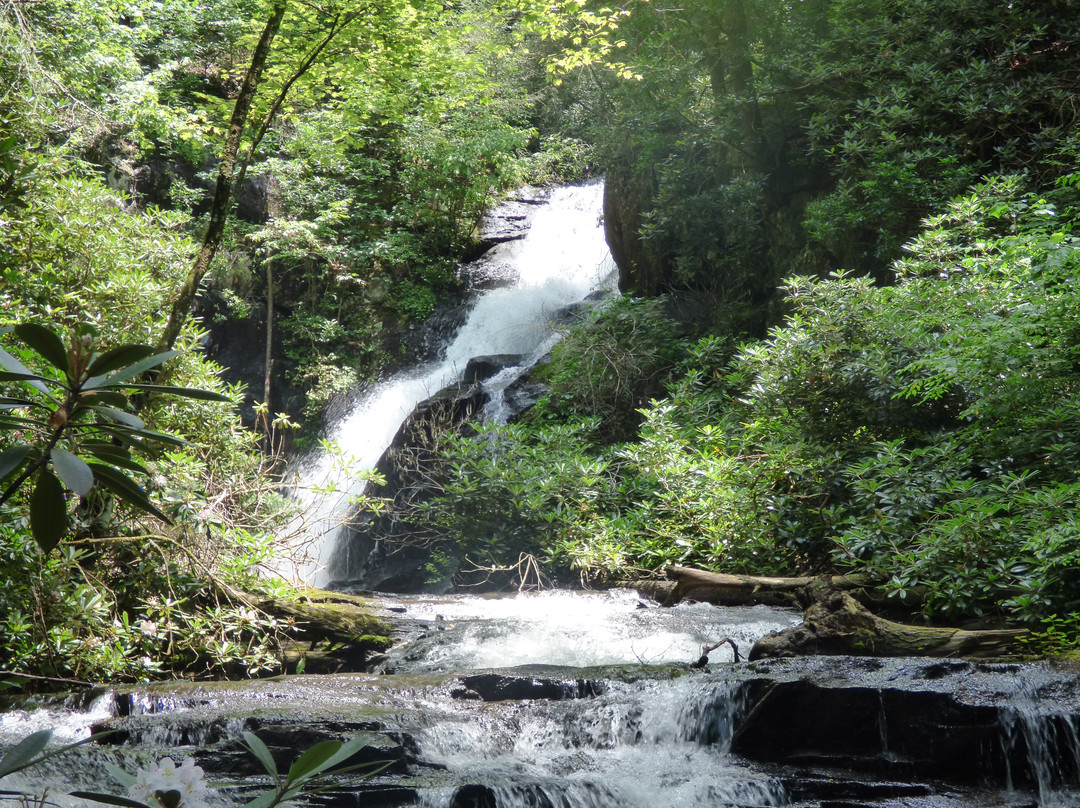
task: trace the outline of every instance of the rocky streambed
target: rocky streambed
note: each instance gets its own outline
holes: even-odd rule
[[[309,804],[329,806],[427,806],[431,808],[664,808],[780,806],[833,808],[921,806],[1068,806],[1080,804],[1079,678],[1074,670],[1046,664],[836,657],[734,662],[730,644],[713,651],[705,667],[692,667],[702,650],[726,636],[745,651],[758,636],[798,622],[797,614],[768,607],[719,608],[696,603],[663,609],[627,593],[553,593],[502,598],[418,598],[379,601],[385,614],[396,621],[397,644],[361,673],[289,676],[251,682],[174,684],[104,690],[75,701],[23,705],[4,714],[0,726],[4,743],[49,720],[73,738],[93,727],[114,731],[103,743],[72,751],[19,787],[50,785],[52,796],[74,788],[116,790],[103,766],[108,762],[131,770],[164,754],[194,757],[217,787],[219,804],[242,802],[268,785],[263,769],[236,741],[247,730],[264,740],[282,769],[318,740],[360,737],[366,742],[358,758],[385,766],[377,775],[309,798]]]

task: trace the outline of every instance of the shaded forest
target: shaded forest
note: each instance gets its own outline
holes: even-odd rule
[[[550,386],[547,398],[516,422],[442,440],[438,496],[404,515],[433,550],[433,575],[533,558],[555,580],[596,583],[652,574],[673,563],[746,573],[864,572],[929,620],[986,620],[1039,627],[1038,651],[1063,651],[1077,644],[1080,585],[1075,507],[1080,439],[1076,318],[1078,154],[1076,92],[1080,27],[1066,2],[898,2],[709,0],[680,5],[516,2],[265,3],[252,1],[6,2],[0,5],[0,316],[3,333],[0,457],[0,671],[68,680],[254,674],[278,669],[277,640],[292,627],[256,606],[252,594],[289,597],[287,585],[261,573],[294,509],[276,485],[284,449],[312,445],[333,405],[425,349],[416,327],[462,292],[454,267],[475,250],[481,214],[511,188],[606,176],[605,224],[625,297],[567,334],[538,376]]]

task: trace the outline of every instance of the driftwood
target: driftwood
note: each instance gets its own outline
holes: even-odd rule
[[[891,612],[916,610],[922,600],[917,595],[904,599],[887,599],[873,578],[864,575],[783,577],[732,575],[674,566],[666,572],[675,585],[657,591],[666,607],[686,599],[722,605],[761,604],[804,608],[804,622],[800,625],[762,638],[750,652],[749,659],[811,655],[915,656],[948,657],[955,656],[998,657],[1020,650],[1018,641],[1029,633],[1020,629],[965,630],[956,628],[921,626],[897,622],[875,615],[866,606],[884,608]]]
[[[947,657],[999,657],[1018,650],[1019,640],[1028,634],[1026,630],[1014,629],[978,630],[908,625],[877,617],[845,592],[819,590],[818,598],[805,612],[802,625],[768,635],[757,642],[749,654],[750,660],[772,657],[786,657],[810,655],[850,655],[891,657],[912,656]]]
[[[722,605],[737,605],[758,604],[805,607],[809,600],[807,593],[810,589],[824,585],[834,590],[849,590],[858,594],[859,599],[876,600],[873,596],[873,580],[868,576],[858,575],[811,577],[773,577],[732,575],[682,567],[672,567],[667,570],[667,576],[676,582],[662,601],[664,606],[671,606],[685,599]]]

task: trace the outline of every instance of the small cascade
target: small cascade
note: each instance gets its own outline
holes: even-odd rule
[[[558,338],[567,311],[601,289],[611,289],[614,266],[605,244],[601,218],[602,182],[553,190],[549,202],[537,209],[525,239],[499,244],[485,257],[513,267],[517,278],[507,285],[485,291],[477,297],[464,325],[445,347],[441,361],[405,372],[375,387],[333,430],[325,450],[301,461],[292,473],[294,492],[303,515],[285,531],[284,540],[293,559],[303,559],[295,569],[279,569],[280,574],[320,587],[348,575],[348,569],[333,569],[347,564],[348,553],[334,553],[335,544],[348,532],[341,529],[351,514],[350,502],[363,493],[365,486],[360,473],[374,467],[401,425],[419,403],[461,380],[471,359],[492,356],[515,357],[514,365],[489,382],[490,419],[505,418],[503,391],[549,351]]]
[[[1080,803],[1080,736],[1075,715],[1048,712],[1032,688],[1023,686],[1021,694],[1008,706],[1001,711],[1000,718],[1003,731],[1002,750],[1005,758],[1007,786],[1010,790],[1029,783],[1037,789],[1039,808],[1070,808]]]
[[[415,733],[423,759],[439,767],[445,767],[461,785],[422,793],[420,804],[428,808],[462,808],[466,806],[592,808],[694,808],[729,806],[757,808],[788,805],[782,783],[729,757],[728,744],[739,713],[746,706],[737,686],[703,677],[612,684],[611,690],[591,699],[525,703],[515,710],[502,703],[497,709],[466,709]]]
[[[408,728],[425,763],[446,771],[454,785],[422,790],[417,804],[429,808],[700,808],[781,806],[788,804],[781,782],[735,761],[728,752],[736,724],[749,705],[748,691],[737,682],[705,672],[670,678],[668,665],[681,672],[719,637],[730,636],[746,649],[764,633],[798,622],[795,614],[770,608],[720,609],[704,604],[685,604],[670,608],[647,607],[631,592],[602,593],[551,592],[500,598],[403,598],[407,616],[432,626],[431,642],[415,641],[406,657],[390,660],[396,672],[484,669],[498,672],[466,677],[454,700],[426,713],[422,725]],[[582,679],[626,665],[639,672],[626,681]],[[715,653],[719,672],[725,670],[724,654]]]

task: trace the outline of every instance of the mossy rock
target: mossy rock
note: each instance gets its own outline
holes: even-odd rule
[[[316,673],[363,671],[371,655],[383,652],[393,644],[390,634],[391,626],[385,621],[372,615],[370,601],[360,597],[308,588],[295,600],[274,599],[259,604],[263,610],[276,617],[293,623],[293,640],[281,645],[282,658],[287,670],[295,670],[298,663],[306,671]]]

